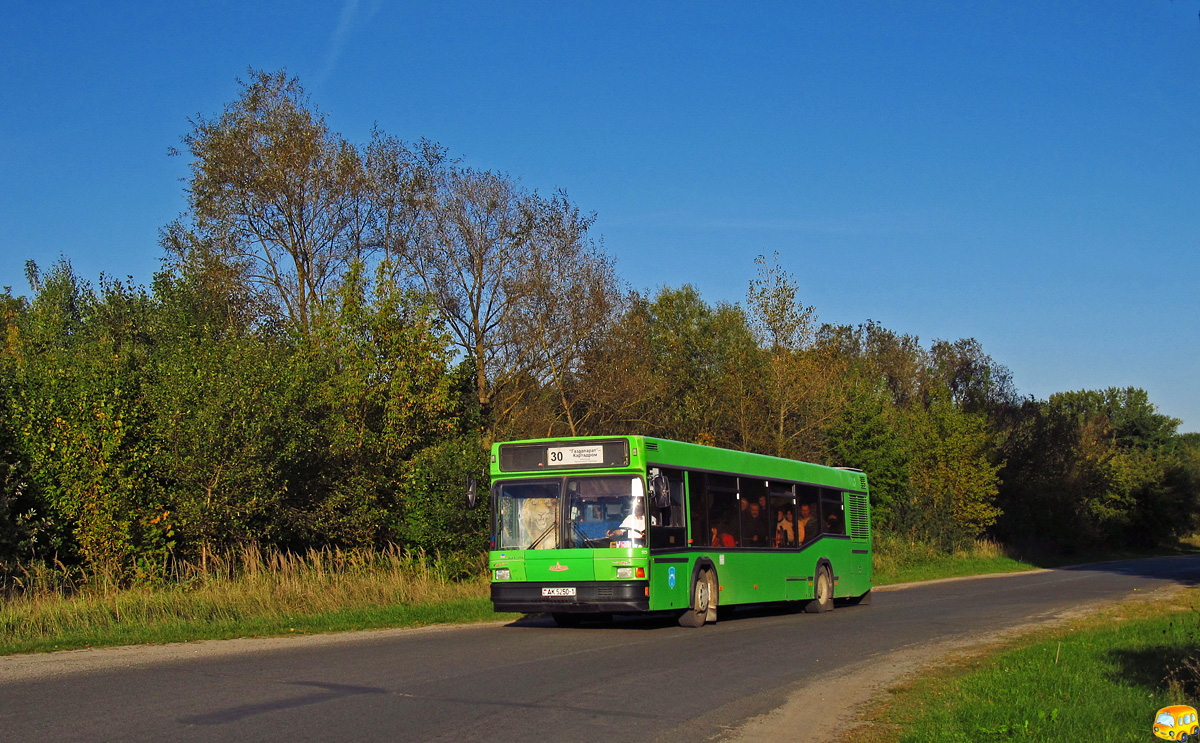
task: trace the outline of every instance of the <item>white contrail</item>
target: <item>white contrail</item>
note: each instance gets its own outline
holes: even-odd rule
[[[322,87],[333,71],[340,57],[352,25],[360,0],[347,0],[343,6],[337,26],[332,36],[323,67],[314,84],[314,89]]]

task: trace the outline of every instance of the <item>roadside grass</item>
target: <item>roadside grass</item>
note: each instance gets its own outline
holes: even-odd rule
[[[1036,564],[1009,555],[1003,546],[991,540],[978,540],[968,548],[949,554],[929,544],[887,534],[877,534],[873,554],[873,584],[877,586],[980,574],[1015,572],[1038,568]]]
[[[31,566],[5,580],[0,592],[0,655],[106,646],[349,631],[518,618],[518,614],[494,614],[490,602],[485,557],[437,559],[392,548],[376,551],[315,550],[303,554],[263,553],[252,547],[223,557],[211,557],[204,566],[181,565],[173,575],[144,580],[132,588],[111,588],[101,580],[58,566]],[[1137,554],[1025,558],[994,542],[980,541],[969,548],[949,555],[927,545],[879,533],[874,554],[875,585],[1022,570],[1121,557],[1200,551],[1195,544],[1183,544],[1179,549]]]
[[[299,555],[287,553],[262,554],[251,548],[227,557],[210,559],[204,570],[186,565],[172,581],[117,590],[94,587],[72,590],[52,571],[26,573],[21,592],[0,603],[0,654],[132,644],[328,632],[447,623],[465,623],[520,616],[493,614],[482,565],[463,565],[390,549],[372,552],[314,551]]]
[[[848,730],[842,740],[860,743],[902,742],[957,743],[968,741],[1125,741],[1154,740],[1151,727],[1156,710],[1171,704],[1197,705],[1200,680],[1200,589],[1190,588],[1165,601],[1132,601],[1055,629],[1042,631],[973,657],[962,659],[894,688],[886,699],[871,706],[864,723]]]

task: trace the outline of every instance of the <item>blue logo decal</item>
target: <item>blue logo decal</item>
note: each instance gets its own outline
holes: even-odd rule
[[[669,587],[673,589],[676,584],[676,570],[673,566],[668,569],[668,583]]]

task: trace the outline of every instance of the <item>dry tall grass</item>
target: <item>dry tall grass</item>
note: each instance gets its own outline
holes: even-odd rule
[[[43,638],[82,633],[102,634],[108,631],[194,623],[229,624],[255,619],[320,615],[350,609],[429,604],[487,597],[488,585],[482,560],[469,577],[458,579],[450,572],[462,568],[418,554],[406,553],[395,547],[380,551],[313,550],[303,554],[277,552],[263,553],[251,547],[223,557],[210,558],[205,571],[193,565],[181,565],[175,580],[162,586],[142,586],[117,590],[85,586],[77,590],[78,581],[65,578],[60,571],[48,569],[28,570],[15,581],[21,590],[10,594],[0,607],[0,644],[12,644]]]
[[[1030,567],[999,543],[989,539],[980,539],[950,553],[932,544],[911,539],[896,534],[876,533],[873,557],[874,576],[876,584],[923,580],[958,575],[991,572],[1002,572]]]

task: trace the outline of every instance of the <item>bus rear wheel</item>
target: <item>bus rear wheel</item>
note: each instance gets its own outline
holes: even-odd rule
[[[693,628],[701,627],[706,623],[711,600],[711,580],[709,572],[705,570],[698,575],[692,590],[692,605],[680,615],[678,621],[681,626]]]
[[[815,588],[815,596],[805,607],[806,613],[824,613],[833,609],[833,583],[832,576],[827,565],[821,565],[818,569],[814,584]]]

